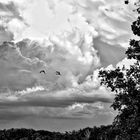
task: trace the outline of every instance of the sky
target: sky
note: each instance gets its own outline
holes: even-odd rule
[[[102,125],[111,124],[117,113],[109,107],[112,104],[115,94],[105,87],[100,85],[100,80],[98,77],[98,73],[101,68],[109,69],[124,64],[128,64],[128,60],[126,59],[125,52],[129,45],[129,40],[134,37],[131,31],[131,23],[136,19],[137,15],[133,12],[134,8],[133,4],[134,0],[130,1],[129,5],[125,5],[123,0],[40,0],[0,0],[0,129],[15,127],[18,128],[22,127],[38,129],[44,129],[52,131],[61,131],[61,132],[80,129],[88,126],[90,127]],[[55,72],[60,72],[60,76]],[[44,69],[44,72],[39,72]]]

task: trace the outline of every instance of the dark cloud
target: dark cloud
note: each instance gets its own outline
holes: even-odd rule
[[[2,111],[0,110],[1,111],[0,114],[0,120],[3,121],[7,120],[8,121],[17,120],[22,119],[26,117],[30,117],[33,115],[29,114],[26,114],[26,112],[22,112],[14,111],[15,112],[11,111],[7,110],[9,111]]]
[[[45,94],[47,95],[40,95],[36,96],[36,95],[22,97],[22,96],[17,99],[13,100],[13,101],[6,99],[1,99],[0,104],[1,108],[3,106],[11,107],[20,106],[27,106],[44,107],[66,107],[71,105],[75,103],[93,103],[98,102],[111,103],[114,97],[112,96],[114,95],[106,96],[106,97],[102,95],[102,96],[98,94],[96,96],[96,94],[92,96],[90,95],[91,96],[84,94],[86,95],[76,95],[60,96],[62,95],[58,96],[49,95]]]
[[[89,104],[85,103],[87,104],[82,104],[74,105],[67,107],[47,107],[49,106],[44,107],[40,107],[34,106],[35,107],[29,106],[19,106],[21,105],[14,106],[10,106],[7,108],[0,108],[0,120],[3,121],[7,120],[12,121],[20,120],[20,119],[22,120],[26,118],[34,118],[32,119],[39,118],[45,119],[49,118],[64,119],[78,119],[91,118],[97,116],[95,115],[100,115],[113,114],[112,110],[109,107],[110,103],[102,103],[102,107],[104,108],[100,108],[100,104],[93,103]],[[99,101],[98,103],[100,103]]]
[[[5,3],[1,3],[0,1],[0,17],[4,19],[5,18],[7,18],[8,21],[8,17],[10,21],[10,18],[16,18],[22,20],[24,19],[20,16],[20,13],[17,6],[16,6],[14,2],[10,1],[12,2]],[[5,15],[3,16],[2,17],[1,12],[5,12]]]

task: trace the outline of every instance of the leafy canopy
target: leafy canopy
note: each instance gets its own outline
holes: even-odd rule
[[[118,67],[114,70],[100,70],[99,75],[100,80],[101,78],[101,85],[106,85],[108,89],[109,87],[111,91],[116,93],[115,96],[113,104],[111,106],[113,109],[118,111],[118,115],[114,118],[113,126],[118,128],[122,131],[120,131],[120,135],[121,137],[125,137],[125,139],[138,139],[135,137],[139,135],[137,134],[140,134],[140,40],[131,39],[130,41],[130,45],[126,51],[126,55],[128,59],[134,59],[135,63],[128,68],[124,66],[120,68],[121,67]],[[133,34],[139,36],[140,38],[140,19],[139,15],[137,19],[137,20],[132,23],[131,28],[133,32]],[[138,15],[140,14],[140,7],[139,2],[134,4],[137,6],[136,12],[137,10]]]

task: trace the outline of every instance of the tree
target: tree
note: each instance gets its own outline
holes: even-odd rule
[[[119,129],[120,129],[120,134],[121,138],[125,137],[125,140],[131,140],[136,139],[136,138],[140,133],[140,40],[131,39],[130,42],[130,46],[126,51],[127,58],[136,60],[136,62],[128,68],[127,69],[124,65],[123,67],[118,67],[114,70],[100,70],[99,75],[100,80],[101,78],[101,85],[106,85],[108,89],[109,88],[110,88],[112,92],[116,92],[113,104],[110,106],[114,108],[113,109],[118,111],[118,115],[114,118],[113,126]],[[138,16],[137,20],[132,23],[131,28],[133,32],[134,35],[140,36],[140,17]],[[139,2],[134,4],[139,7],[135,10],[140,14],[139,10],[140,8]]]

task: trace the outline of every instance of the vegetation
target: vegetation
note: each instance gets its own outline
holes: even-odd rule
[[[112,127],[116,128],[120,130],[119,136],[124,139],[127,140],[135,140],[140,139],[140,40],[131,39],[130,42],[130,46],[126,51],[127,58],[135,60],[135,63],[128,68],[124,66],[120,68],[121,67],[118,67],[114,70],[102,70],[99,72],[99,76],[101,79],[101,84],[106,86],[111,89],[112,92],[116,92],[114,101],[112,105],[111,106],[114,110],[118,110],[118,115],[116,116],[112,125]],[[132,30],[134,35],[140,36],[140,17],[138,17],[137,20],[132,23]],[[140,4],[139,2],[134,4],[139,7],[135,10],[140,14]]]
[[[107,125],[109,126],[104,126],[89,128],[82,129],[78,131],[67,132],[63,133],[57,132],[53,132],[42,130],[25,129],[25,128],[20,129],[16,129],[12,128],[13,129],[8,129],[0,130],[0,140],[116,140],[117,136],[118,138],[119,130],[115,129],[112,129],[112,125]]]

